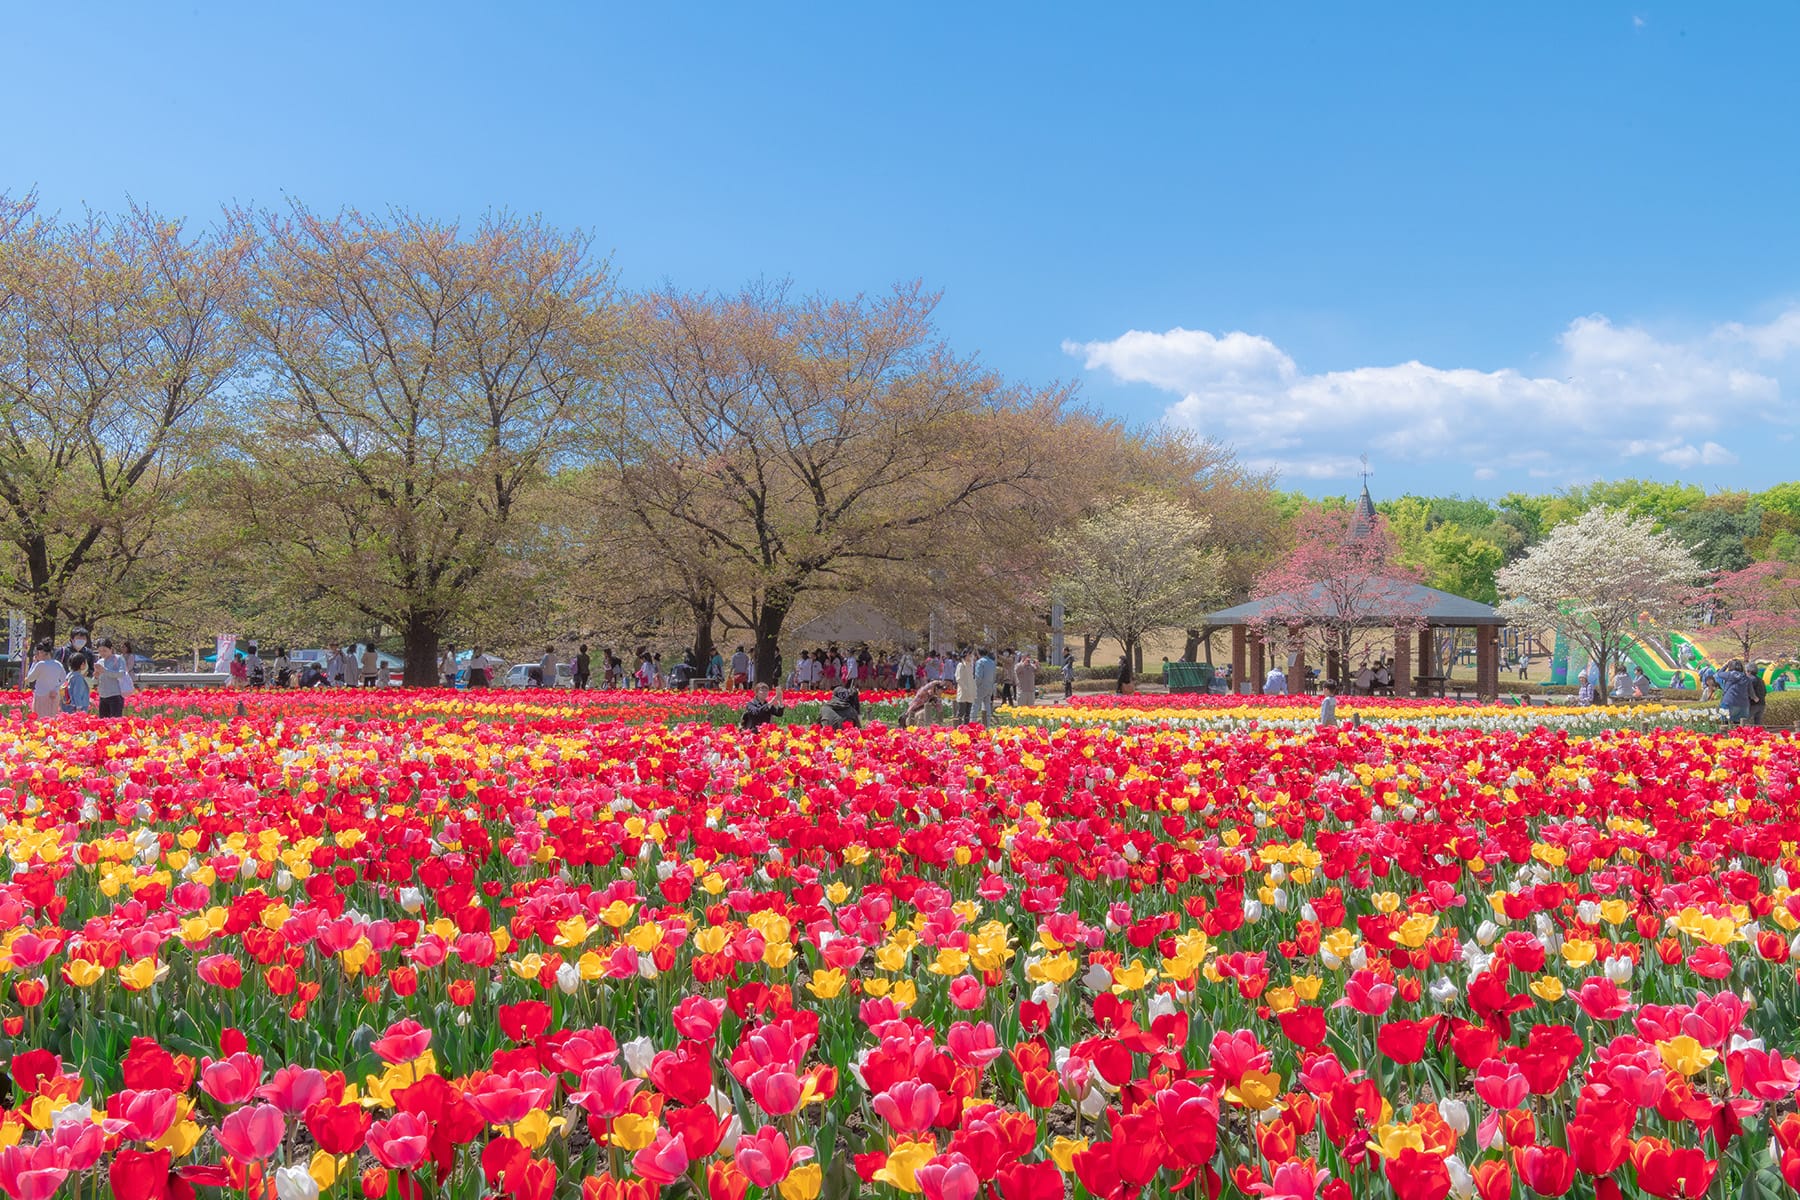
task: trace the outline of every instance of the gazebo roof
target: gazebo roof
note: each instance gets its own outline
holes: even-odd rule
[[[1369,612],[1361,623],[1372,626],[1423,621],[1430,626],[1498,626],[1506,624],[1506,618],[1492,606],[1411,581],[1390,578],[1379,581],[1377,587],[1384,598],[1391,598],[1394,606],[1391,612]],[[1324,612],[1331,607],[1323,586],[1317,584],[1304,596],[1285,594],[1250,601],[1208,614],[1204,619],[1205,624],[1213,626],[1233,626],[1253,623],[1273,613]]]

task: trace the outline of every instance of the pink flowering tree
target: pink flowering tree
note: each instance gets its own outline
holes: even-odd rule
[[[1702,601],[1714,611],[1718,633],[1732,641],[1733,651],[1747,662],[1758,657],[1788,657],[1794,655],[1800,636],[1800,572],[1785,562],[1757,562],[1741,570],[1719,573],[1702,592]]]
[[[1308,510],[1295,520],[1295,546],[1285,558],[1258,578],[1252,595],[1264,606],[1253,628],[1264,641],[1279,646],[1299,631],[1328,653],[1335,651],[1345,673],[1357,652],[1366,657],[1390,650],[1395,632],[1414,631],[1424,627],[1426,602],[1416,571],[1398,562],[1398,544],[1384,518],[1359,519],[1354,510]]]

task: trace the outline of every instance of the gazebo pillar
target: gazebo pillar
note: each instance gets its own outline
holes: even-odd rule
[[[1497,628],[1491,626],[1478,626],[1476,630],[1477,668],[1477,694],[1481,699],[1493,701],[1498,700],[1498,674],[1499,660]]]
[[[1405,630],[1397,630],[1394,639],[1393,661],[1394,693],[1397,697],[1411,697],[1414,693],[1411,646],[1411,638]]]
[[[1428,626],[1421,629],[1418,635],[1417,674],[1422,675],[1435,674],[1435,632]]]
[[[1246,627],[1240,624],[1231,626],[1231,671],[1232,687],[1234,691],[1241,691],[1242,684],[1246,676],[1247,662]]]
[[[1251,659],[1248,678],[1252,694],[1260,694],[1267,674],[1266,659],[1266,643],[1262,637],[1257,637],[1251,640]]]
[[[1290,695],[1299,694],[1305,691],[1305,680],[1307,669],[1304,638],[1302,637],[1294,643],[1293,664],[1292,668],[1286,672],[1287,678],[1287,690]]]

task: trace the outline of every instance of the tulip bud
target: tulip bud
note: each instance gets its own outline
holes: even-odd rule
[[[1475,1194],[1475,1184],[1471,1173],[1457,1155],[1450,1155],[1443,1161],[1450,1180],[1451,1194],[1461,1200],[1470,1200]]]
[[[1446,1125],[1456,1133],[1459,1137],[1467,1132],[1470,1126],[1470,1116],[1467,1106],[1463,1101],[1451,1098],[1445,1098],[1438,1101],[1438,1110]]]
[[[1484,920],[1478,925],[1475,935],[1476,941],[1483,947],[1491,946],[1497,939],[1500,931],[1498,925],[1490,920]]]
[[[414,887],[404,887],[399,890],[398,901],[402,909],[409,914],[416,914],[421,911],[424,905],[424,895],[421,889]]]
[[[1624,985],[1630,982],[1633,972],[1633,961],[1627,956],[1622,955],[1609,957],[1603,962],[1603,973],[1605,977],[1616,984]]]
[[[573,995],[579,990],[582,980],[578,969],[573,963],[565,962],[559,966],[556,976],[556,986],[565,995]]]

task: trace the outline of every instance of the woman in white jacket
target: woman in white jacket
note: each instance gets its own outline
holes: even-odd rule
[[[956,684],[955,721],[958,725],[966,723],[970,720],[977,694],[974,668],[976,656],[974,650],[969,650],[958,662],[955,675]]]

